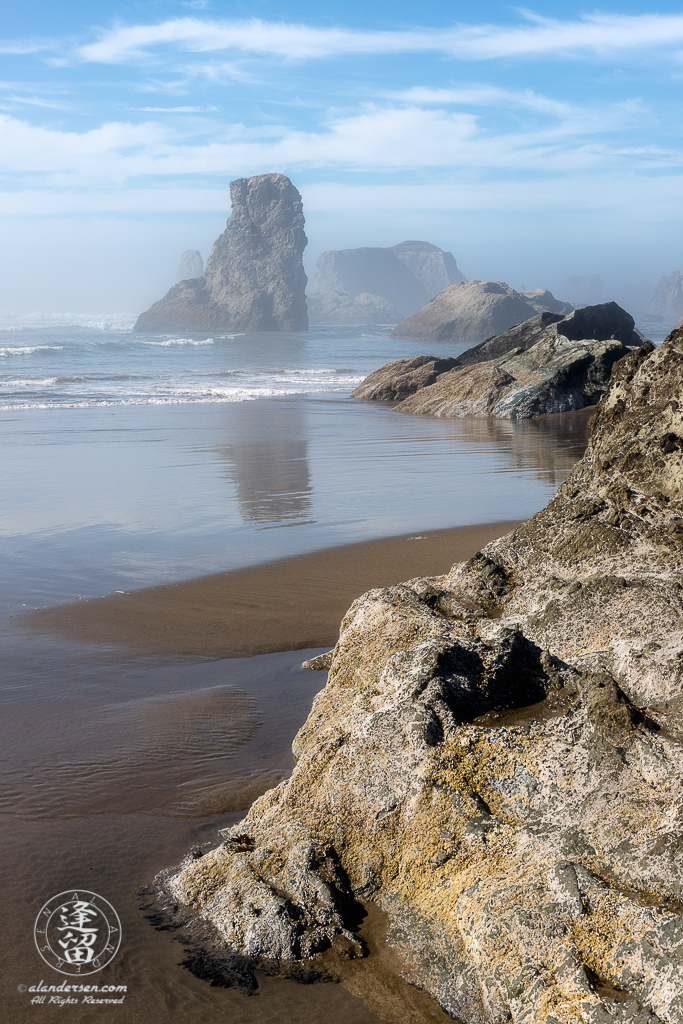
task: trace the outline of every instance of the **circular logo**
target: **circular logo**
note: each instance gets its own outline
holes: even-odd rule
[[[109,902],[97,894],[84,890],[70,891],[53,896],[41,909],[36,919],[34,930],[34,938],[39,954],[49,966],[63,974],[72,975],[85,975],[95,973],[109,964],[117,954],[121,940],[121,925],[117,913]]]

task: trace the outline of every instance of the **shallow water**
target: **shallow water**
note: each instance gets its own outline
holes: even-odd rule
[[[4,976],[10,985],[3,998],[4,1019],[15,1021],[42,1019],[100,1020],[163,1021],[171,1011],[185,1022],[290,1020],[307,1024],[317,1020],[322,1006],[331,1021],[375,1022],[361,1001],[335,985],[302,986],[261,977],[258,994],[249,999],[239,992],[213,988],[177,966],[184,952],[167,931],[155,931],[139,907],[147,902],[136,895],[162,867],[177,862],[194,846],[215,844],[217,827],[240,819],[223,808],[244,805],[292,769],[291,736],[305,716],[324,675],[299,670],[302,653],[183,665],[109,661],[101,655],[88,659],[82,650],[52,647],[55,681],[37,685],[34,677],[23,679],[32,699],[4,700],[1,739],[3,773],[0,854],[3,871],[5,922],[0,937]],[[40,960],[33,942],[33,921],[46,899],[75,886],[99,893],[112,903],[122,921],[123,946],[111,966],[88,980],[130,987],[123,1007],[33,1006],[17,986],[65,980]],[[21,652],[9,652],[17,680],[22,677]]]
[[[382,536],[529,516],[548,501],[584,448],[587,413],[518,423],[403,416],[386,407],[352,400],[343,374],[359,376],[388,359],[415,352],[413,343],[388,344],[387,332],[327,332],[313,360],[314,336],[290,340],[274,362],[273,338],[198,345],[140,343],[126,336],[122,326],[39,322],[9,329],[2,356],[9,407],[0,413],[0,456],[5,484],[0,501],[3,571],[0,586],[3,659],[0,778],[5,924],[0,930],[9,1020],[108,1019],[154,1023],[177,1017],[190,1024],[215,1021],[370,1022],[379,1018],[339,985],[303,986],[262,977],[256,997],[211,987],[178,967],[183,951],[169,933],[152,929],[135,894],[161,869],[178,862],[193,845],[215,842],[217,828],[238,820],[252,799],[292,770],[291,742],[325,676],[297,669],[306,652],[217,661],[134,655],[121,649],[32,637],[14,624],[17,611],[149,586]],[[100,979],[130,986],[124,1007],[32,1006],[17,986],[61,979],[39,959],[32,936],[34,918],[45,900],[71,887],[85,887],[109,899],[123,920],[122,951]],[[170,387],[215,386],[215,375],[241,372],[245,395],[170,394]],[[258,396],[274,366],[290,375],[277,396]],[[398,1023],[427,1019],[393,1008],[386,1018]]]
[[[457,421],[399,414],[382,405],[326,394],[233,404],[30,410],[0,413],[0,457],[7,486],[0,497],[0,535],[4,552],[0,610],[7,612],[181,579],[344,543],[419,530],[526,517],[546,503],[584,448],[586,414],[573,414],[517,423],[487,420]]]

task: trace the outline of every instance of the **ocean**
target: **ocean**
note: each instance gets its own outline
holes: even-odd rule
[[[290,743],[326,676],[298,668],[310,651],[285,651],[238,659],[139,652],[111,642],[79,642],[33,628],[29,612],[305,555],[341,545],[406,534],[417,543],[426,531],[525,518],[546,504],[584,449],[587,416],[576,414],[529,421],[451,420],[401,415],[388,406],[351,399],[354,384],[386,361],[426,351],[421,343],[391,340],[389,327],[322,328],[298,335],[217,334],[184,336],[134,334],[132,316],[4,315],[0,319],[0,442],[2,453],[0,628],[3,656],[0,776],[1,858],[5,883],[5,923],[0,932],[10,1020],[89,1020],[215,1022],[316,1024],[323,1014],[330,1024],[429,1019],[371,1008],[357,995],[333,984],[301,985],[261,976],[256,996],[211,986],[181,966],[183,947],[150,920],[144,891],[158,871],[179,861],[194,845],[216,842],[216,829],[238,820],[251,799],[291,771]],[[28,989],[40,982],[58,983],[65,978],[42,960],[34,941],[33,924],[43,904],[61,892],[80,889],[98,893],[116,907],[124,935],[116,959],[96,977],[103,984],[127,985],[124,1006],[33,1005]],[[433,355],[457,355],[465,345],[428,345]],[[658,325],[657,342],[669,325]]]

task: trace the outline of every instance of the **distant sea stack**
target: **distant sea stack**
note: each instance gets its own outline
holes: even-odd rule
[[[521,294],[502,282],[472,280],[450,285],[429,301],[416,313],[399,323],[392,333],[393,338],[435,341],[453,341],[477,344],[531,318],[534,314],[544,311],[567,313],[573,308],[570,304],[558,302],[548,290],[539,289]]]
[[[650,301],[648,305],[647,313],[660,316],[666,321],[678,320],[683,313],[683,271],[678,271],[660,278],[655,287]]]
[[[202,277],[204,273],[204,265],[203,260],[199,251],[195,249],[185,250],[180,259],[175,279],[179,282]]]
[[[395,323],[417,311],[427,301],[450,284],[465,280],[452,254],[428,242],[409,240],[388,248],[368,247],[323,252],[317,261],[317,270],[308,299],[311,323],[346,324],[374,322]]]
[[[287,177],[277,172],[234,180],[230,186],[232,212],[224,232],[216,241],[207,261],[205,275],[196,279],[182,281],[138,318],[134,330],[143,332],[214,331],[304,331],[308,329],[305,289],[307,281],[303,266],[302,255],[307,242],[300,194]]]

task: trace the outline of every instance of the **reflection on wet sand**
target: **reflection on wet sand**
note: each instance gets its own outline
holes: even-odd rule
[[[484,450],[498,451],[505,456],[506,469],[516,469],[520,471],[536,470],[538,478],[548,485],[559,487],[584,451],[589,435],[589,422],[596,409],[592,406],[577,411],[543,416],[527,420],[509,420],[493,417],[450,419],[431,417],[420,417],[449,425],[454,440],[471,444]]]
[[[236,485],[237,502],[244,522],[277,523],[281,525],[309,517],[311,513],[311,487],[307,458],[308,447],[304,409],[300,404],[284,403],[245,403],[238,417],[232,419],[230,426],[231,441],[214,449],[216,456],[227,463],[227,472]]]

